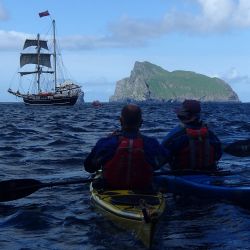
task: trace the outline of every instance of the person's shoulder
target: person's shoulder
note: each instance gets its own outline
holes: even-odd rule
[[[210,125],[208,123],[204,122],[202,122],[202,126],[200,126],[207,129],[209,133],[214,134],[214,132]]]
[[[143,139],[144,143],[153,144],[159,144],[158,140],[154,137],[145,135],[141,135],[141,136]]]
[[[142,134],[139,135],[145,140],[157,140],[155,137]]]
[[[208,123],[203,123],[203,126],[207,128],[210,139],[212,139],[216,141],[220,142],[220,140],[217,136],[213,129],[211,128],[212,127],[207,124]]]
[[[181,124],[178,124],[178,125],[174,127],[174,128],[170,130],[168,134],[164,137],[161,144],[165,146],[170,143],[174,140],[175,140],[184,135],[186,135],[185,128],[185,126]]]
[[[180,124],[174,127],[174,128],[170,130],[166,137],[167,140],[167,138],[176,137],[178,135],[185,134],[185,131],[186,127],[184,125]]]
[[[175,127],[171,129],[169,133],[176,133],[180,131],[184,131],[186,127],[185,126],[185,125],[181,123],[181,124],[176,125]]]
[[[120,130],[115,130],[113,131],[106,136],[108,137],[118,137],[122,135],[122,131]]]
[[[119,135],[115,134],[110,134],[106,135],[106,136],[99,139],[96,144],[99,145],[105,144],[113,142],[116,142],[118,139]]]

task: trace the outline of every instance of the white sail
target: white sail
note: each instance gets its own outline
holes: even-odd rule
[[[22,53],[20,57],[20,67],[22,67],[27,64],[33,64],[47,66],[45,67],[51,68],[51,63],[50,58],[51,54],[47,53],[41,53],[40,52],[39,57],[37,53]]]
[[[39,41],[36,39],[26,39],[24,44],[23,49],[27,48],[28,47],[34,46],[38,47],[39,44],[39,47],[44,49],[48,50],[48,48],[47,41],[45,40],[39,40]]]

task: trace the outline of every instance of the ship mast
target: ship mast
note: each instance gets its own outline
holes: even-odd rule
[[[53,20],[53,37],[54,51],[53,55],[54,61],[54,80],[55,92],[56,90],[57,82],[57,78],[56,63],[56,45],[55,30],[55,20]]]
[[[38,89],[38,93],[42,92],[41,91],[40,86],[40,77],[41,73],[40,66],[40,49],[41,51],[40,42],[40,36],[41,35],[37,34],[37,45],[38,43],[37,50],[37,77]]]

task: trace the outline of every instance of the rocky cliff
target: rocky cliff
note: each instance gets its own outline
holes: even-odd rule
[[[114,95],[110,97],[110,101],[128,101],[126,100],[143,101],[151,100],[158,101],[182,101],[185,99],[198,99],[203,101],[230,102],[238,102],[239,100],[238,96],[226,82],[216,77],[212,78],[204,75],[188,71],[181,71],[181,70],[170,72],[158,66],[148,62],[136,62],[130,76],[130,77],[122,79],[117,82]]]

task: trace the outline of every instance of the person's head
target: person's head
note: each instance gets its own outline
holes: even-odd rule
[[[180,108],[176,110],[177,117],[184,123],[186,124],[190,123],[197,122],[200,120],[200,115],[201,109],[200,102],[196,100],[185,100],[182,104]]]
[[[142,113],[140,107],[134,104],[126,104],[122,109],[120,119],[122,129],[126,131],[138,131],[141,126],[142,122]]]

